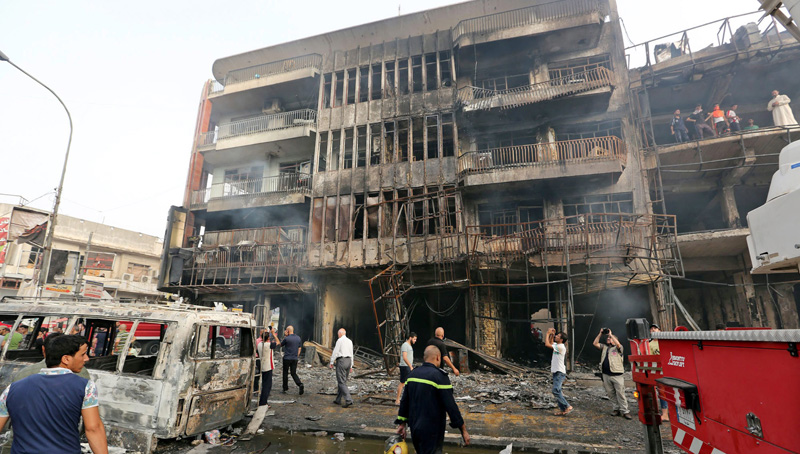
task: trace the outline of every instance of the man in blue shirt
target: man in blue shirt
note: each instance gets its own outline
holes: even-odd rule
[[[284,338],[281,342],[281,346],[284,348],[282,365],[283,367],[282,375],[283,381],[282,393],[288,392],[288,375],[290,374],[298,387],[300,396],[304,393],[304,385],[300,380],[296,372],[299,358],[300,351],[302,347],[302,341],[300,337],[295,334],[293,326],[289,325],[284,332]]]
[[[406,425],[410,426],[412,439],[417,454],[441,454],[443,445],[446,422],[446,415],[450,416],[450,426],[460,430],[465,445],[469,445],[470,437],[453,395],[452,385],[446,373],[439,367],[441,363],[441,353],[437,346],[429,344],[423,352],[423,365],[412,370],[406,383],[397,415],[398,433],[405,438],[406,432]]]
[[[36,453],[81,454],[79,422],[83,418],[86,435],[93,454],[108,454],[105,430],[99,414],[97,389],[93,381],[77,376],[88,360],[86,340],[76,335],[64,335],[54,339],[46,348],[46,370],[9,385],[0,396],[0,431],[10,419],[14,421],[14,436],[11,453]]]

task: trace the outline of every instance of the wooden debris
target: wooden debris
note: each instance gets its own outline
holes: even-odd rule
[[[446,338],[443,343],[450,349],[463,349],[469,352],[470,358],[479,363],[487,366],[501,373],[511,375],[522,375],[531,371],[527,368],[523,367],[510,362],[469,348],[461,344]]]
[[[332,349],[322,346],[322,345],[312,341],[307,341],[302,344],[306,347],[314,347],[322,363],[327,366],[330,362],[333,351]],[[355,357],[354,359],[353,367],[357,369],[370,369],[374,367],[374,365],[371,365]]]

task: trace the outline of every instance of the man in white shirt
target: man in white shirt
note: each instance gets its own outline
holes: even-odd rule
[[[338,338],[331,356],[329,367],[333,368],[335,363],[336,369],[336,375],[338,387],[338,393],[334,403],[342,406],[346,408],[352,405],[353,401],[347,386],[347,382],[350,372],[352,372],[353,348],[353,344],[351,340],[346,337],[346,329],[340,328],[338,332]],[[344,397],[344,402],[341,401]]]
[[[787,96],[778,92],[778,90],[772,90],[772,98],[769,102],[767,108],[772,113],[775,126],[797,125],[797,122],[794,116],[790,105],[791,99]]]
[[[553,385],[552,392],[557,400],[559,410],[554,411],[556,416],[563,416],[569,414],[574,408],[567,403],[562,391],[562,385],[566,378],[566,369],[565,365],[566,349],[565,343],[567,339],[565,332],[558,332],[553,328],[549,328],[545,342],[545,346],[553,349],[553,354],[551,362],[551,372],[553,375]]]

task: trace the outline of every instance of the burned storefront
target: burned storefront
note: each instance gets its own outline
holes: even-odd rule
[[[652,89],[654,68],[629,70],[615,3],[603,0],[466,2],[289,42],[217,60],[213,67],[214,79],[204,85],[184,202],[170,212],[160,286],[202,304],[222,302],[260,315],[280,307],[279,325],[294,324],[303,338],[331,347],[338,327],[345,327],[356,344],[384,352],[388,368],[396,364],[399,345],[410,330],[427,340],[440,325],[449,339],[493,356],[536,362],[542,331],[553,325],[568,332],[578,354],[588,333],[606,325],[621,333],[625,318],[644,315],[669,327],[686,322],[679,313],[681,288],[685,285],[683,229],[687,204],[663,202],[670,182],[652,151],[663,134],[646,128],[660,99],[670,97]]]

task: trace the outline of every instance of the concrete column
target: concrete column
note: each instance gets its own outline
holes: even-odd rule
[[[753,282],[752,275],[748,272],[743,271],[734,274],[734,281],[737,285],[736,290],[740,311],[739,312],[742,316],[742,321],[745,326],[759,327],[763,326],[762,313],[758,305],[755,288]]]
[[[719,194],[721,206],[724,218],[728,227],[731,228],[741,228],[741,222],[739,212],[736,203],[733,186],[726,186],[721,189],[720,195]]]

